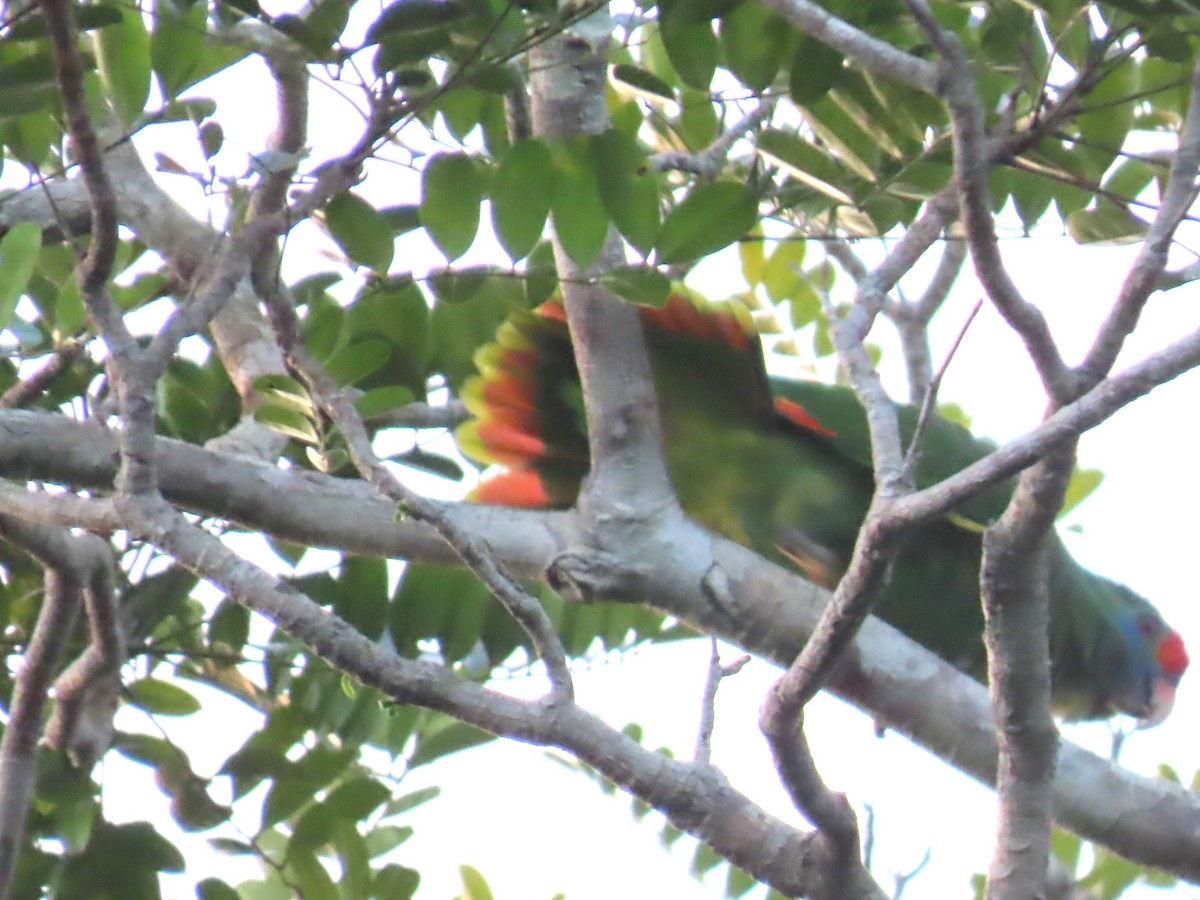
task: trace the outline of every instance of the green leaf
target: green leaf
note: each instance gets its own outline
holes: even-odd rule
[[[491,206],[493,226],[504,250],[514,262],[527,256],[542,236],[554,193],[555,181],[552,154],[543,141],[531,139],[517,142],[505,153],[491,185]]]
[[[394,35],[408,35],[412,33],[439,29],[457,22],[470,15],[470,9],[464,4],[450,0],[399,0],[387,6],[368,29],[366,44],[376,43],[385,38]]]
[[[763,283],[771,300],[777,303],[793,297],[796,293],[798,284],[803,281],[802,266],[807,246],[804,234],[798,230],[779,242],[764,266]]]
[[[42,232],[39,226],[31,222],[23,222],[12,227],[0,242],[0,329],[10,327],[17,302],[26,289],[37,263],[42,241]]]
[[[121,122],[127,126],[132,126],[142,113],[149,95],[152,66],[151,41],[138,6],[122,6],[121,11],[122,23],[101,29],[92,35],[102,84]]]
[[[420,875],[417,871],[393,863],[386,866],[377,873],[373,881],[374,897],[385,897],[391,900],[410,900],[415,893],[420,881]]]
[[[494,900],[494,896],[486,880],[479,871],[468,865],[460,865],[460,875],[462,879],[463,887],[459,900]]]
[[[364,635],[373,640],[378,639],[386,625],[388,605],[390,601],[386,560],[379,558],[351,556],[344,559],[333,610]]]
[[[1077,468],[1072,474],[1058,518],[1062,518],[1090,496],[1100,485],[1104,478],[1104,474],[1101,470]]]
[[[171,99],[193,84],[204,54],[207,5],[202,3],[178,3],[174,0],[156,0],[154,7],[154,30],[151,40],[151,57],[154,70],[158,77],[164,96]]]
[[[196,893],[198,900],[240,900],[239,893],[223,881],[214,877],[209,877],[196,884]]]
[[[1135,58],[1129,57],[1117,63],[1083,99],[1084,106],[1089,110],[1078,117],[1077,121],[1082,138],[1095,149],[1107,150],[1111,160],[1123,146],[1135,113],[1135,106],[1141,99],[1138,93],[1141,77],[1141,66]]]
[[[303,896],[305,900],[340,900],[341,896],[339,891],[328,872],[312,852],[289,842],[284,869],[284,873],[290,883],[304,885]]]
[[[743,83],[756,92],[764,91],[775,78],[791,48],[794,32],[788,21],[762,4],[746,2],[738,5],[721,19],[720,38],[728,66]]]
[[[190,693],[177,685],[151,678],[145,678],[128,686],[128,690],[135,705],[157,715],[178,716],[188,716],[202,709],[201,703]]]
[[[722,249],[745,235],[755,224],[757,209],[756,197],[742,183],[729,180],[720,180],[698,184],[668,215],[664,221],[657,241],[656,256],[658,264],[672,264],[690,261]]]
[[[352,192],[347,191],[331,200],[324,211],[324,223],[336,242],[352,261],[380,273],[385,273],[390,265],[394,255],[394,235],[386,219],[368,202]]]
[[[603,248],[609,230],[609,220],[600,195],[588,138],[579,138],[566,147],[558,155],[558,174],[552,204],[555,233],[567,255],[581,268],[585,269],[595,261]]]
[[[398,386],[386,386],[366,391],[356,402],[357,411],[362,418],[367,419],[381,416],[407,404],[412,403],[414,399],[412,391],[407,388]]]
[[[825,153],[791,131],[767,129],[758,136],[757,147],[759,153],[801,182],[841,203],[854,203],[852,194],[843,186],[850,175]]]
[[[355,384],[369,376],[387,362],[391,354],[391,348],[388,342],[377,338],[370,338],[350,343],[337,350],[325,363],[326,371],[338,384],[343,386]]]
[[[290,376],[273,374],[257,377],[253,383],[254,390],[273,405],[291,410],[309,418],[316,417],[316,407],[307,390],[298,380]]]
[[[74,11],[74,23],[78,31],[83,32],[118,24],[122,21],[121,12],[116,6],[98,3],[78,6]],[[36,40],[47,36],[48,32],[44,18],[39,13],[30,15],[21,15],[10,27],[6,34],[6,40],[11,42]]]
[[[490,733],[458,721],[450,721],[437,730],[419,739],[416,750],[410,763],[410,769],[432,762],[437,759],[489,742],[495,739]]]
[[[654,245],[660,226],[660,209],[658,181],[638,141],[622,130],[610,129],[594,139],[593,157],[595,161],[598,190],[606,212],[621,234],[644,256],[648,255]]]
[[[677,98],[671,86],[654,74],[638,66],[630,64],[617,64],[610,69],[610,77],[618,93],[636,99],[640,99],[658,107],[669,106],[677,102]]]
[[[639,305],[651,307],[665,307],[670,295],[671,283],[669,278],[657,269],[646,266],[621,266],[607,272],[600,279],[601,284],[626,300]]]
[[[480,205],[483,195],[482,179],[474,162],[467,154],[436,154],[426,166],[422,178],[421,221],[437,247],[450,262],[467,252],[474,240],[479,227]]]
[[[844,57],[839,51],[808,35],[803,35],[793,55],[789,81],[789,92],[795,103],[806,106],[815,102],[825,95],[836,82],[843,69]]]
[[[441,790],[438,786],[428,786],[393,799],[387,805],[387,815],[391,816],[412,810],[440,796]]]
[[[761,226],[756,226],[745,239],[739,242],[738,249],[743,277],[748,285],[752,288],[760,284],[763,278],[765,266],[765,249]]]
[[[453,481],[461,481],[464,476],[463,470],[459,464],[449,457],[427,451],[418,446],[406,451],[389,457],[389,460]]]
[[[684,84],[696,90],[707,91],[711,83],[720,55],[720,47],[710,19],[696,19],[689,15],[684,3],[660,4],[659,25],[659,34],[669,60]]]
[[[1149,231],[1149,224],[1131,213],[1125,208],[1107,200],[1101,200],[1095,208],[1075,211],[1066,217],[1066,227],[1069,235],[1079,244],[1115,245],[1135,243],[1143,239]]]
[[[264,404],[255,411],[254,418],[256,422],[298,441],[315,446],[320,444],[320,437],[313,424],[307,417],[288,409],[279,406]]]

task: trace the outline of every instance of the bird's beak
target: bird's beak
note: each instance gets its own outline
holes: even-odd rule
[[[1146,714],[1138,720],[1137,728],[1142,729],[1150,728],[1162,723],[1171,712],[1174,704],[1176,690],[1175,685],[1165,679],[1158,679],[1155,683],[1150,704]]]

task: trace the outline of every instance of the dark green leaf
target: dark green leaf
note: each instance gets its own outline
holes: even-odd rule
[[[454,0],[398,0],[388,6],[369,28],[367,34],[367,43],[375,43],[388,36],[436,29],[453,24],[470,15],[469,7]]]
[[[373,883],[374,896],[391,900],[411,900],[420,882],[420,876],[417,871],[395,864],[389,864],[376,874]]]
[[[757,210],[757,200],[744,184],[733,181],[720,180],[699,184],[669,213],[662,226],[656,248],[656,257],[659,264],[672,264],[686,262],[714,252],[738,240],[754,226]]]
[[[629,301],[642,306],[657,307],[665,306],[670,295],[671,283],[668,277],[656,269],[646,266],[622,266],[606,272],[601,279],[601,283],[610,290]]]
[[[805,106],[815,102],[825,95],[836,82],[843,69],[844,57],[840,52],[811,36],[805,35],[800,39],[792,60],[789,83],[789,92],[796,103]]]
[[[239,893],[222,880],[211,877],[199,882],[196,886],[196,892],[198,900],[240,900]]]
[[[427,472],[452,481],[460,481],[465,477],[461,467],[454,459],[427,451],[418,446],[408,451],[388,457],[391,461]]]
[[[771,84],[791,49],[794,33],[788,21],[762,4],[746,2],[740,4],[722,17],[720,28],[721,43],[728,66],[741,81],[756,92],[761,92]]]
[[[662,106],[675,103],[677,99],[671,86],[654,74],[640,67],[630,64],[619,64],[612,67],[610,75],[618,91],[626,95],[649,102],[653,105]]]

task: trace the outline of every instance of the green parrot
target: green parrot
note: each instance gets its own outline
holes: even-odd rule
[[[820,383],[768,377],[760,341],[747,309],[737,301],[715,304],[677,287],[664,308],[639,308],[659,400],[670,479],[686,512],[701,524],[832,590],[848,562],[874,489],[865,414],[850,389]],[[565,508],[572,505],[589,465],[581,389],[561,303],[554,299],[533,312],[516,314],[503,324],[495,342],[477,353],[478,375],[463,388],[472,418],[457,430],[459,446],[468,457],[507,469],[484,480],[471,499],[506,506]],[[1182,640],[1148,601],[1126,587],[1081,568],[1055,534],[1048,539],[1054,712],[1069,721],[1130,714],[1145,728],[1164,720],[1189,660]],[[1004,510],[1014,485],[1010,480],[974,494],[947,515],[907,531],[876,614],[962,670],[984,681],[986,668],[979,586],[982,531]],[[917,486],[929,486],[985,456],[994,446],[936,414],[923,435]],[[914,407],[897,406],[906,441],[918,417]]]

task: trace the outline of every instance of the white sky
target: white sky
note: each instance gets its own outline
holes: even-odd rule
[[[688,856],[661,852],[650,825],[633,825],[627,797],[604,797],[593,783],[553,762],[537,747],[501,742],[417,771],[407,789],[438,783],[444,794],[411,816],[416,832],[397,860],[422,871],[421,900],[446,897],[458,891],[458,864],[474,864],[489,879],[499,900],[536,900],[563,891],[572,900],[662,896],[684,899],[722,897],[722,885],[699,885],[687,873]],[[1066,537],[1079,559],[1149,596],[1200,653],[1200,618],[1194,600],[1194,512],[1200,505],[1193,458],[1197,434],[1193,421],[1200,376],[1192,374],[1154,393],[1084,438],[1080,463],[1105,470],[1106,482],[1068,521],[1082,530]],[[877,873],[887,888],[887,871],[908,872],[931,847],[933,860],[905,896],[969,897],[968,876],[985,870],[991,846],[992,794],[894,735],[877,738],[868,719],[835,700],[821,697],[806,718],[816,758],[828,783],[875,808]],[[618,727],[636,721],[646,729],[647,746],[668,745],[681,757],[691,753],[708,653],[706,643],[657,648],[577,675],[580,702]],[[1070,360],[1078,357],[1111,299],[1133,253],[1127,249],[1078,247],[1065,238],[1005,241],[1016,281],[1044,308]],[[1038,420],[1044,401],[1019,344],[987,309],[972,328],[951,369],[941,398],[963,403],[979,432],[1003,441]],[[799,824],[778,786],[755,719],[773,670],[757,663],[722,684],[713,759],[743,791],[777,815]],[[217,161],[227,172],[245,172],[244,154],[262,148],[273,121],[272,90],[255,62],[191,92],[221,98],[240,94],[238,108],[220,107],[228,147]],[[1175,713],[1165,725],[1128,740],[1123,760],[1143,773],[1166,761],[1188,778],[1196,767],[1195,725],[1200,707],[1195,674],[1181,686]],[[161,799],[145,782],[146,771],[110,754],[105,765],[107,815],[118,820],[152,817],[169,829]],[[1124,360],[1132,361],[1197,325],[1196,289],[1190,286],[1155,298]],[[160,720],[170,735],[189,749],[199,772],[212,773],[246,736],[236,728],[214,735],[207,710],[195,721]],[[360,127],[344,102],[319,86],[313,90],[313,159],[320,160],[345,147]],[[166,896],[191,896],[191,884],[210,874],[233,875],[229,861],[206,854],[203,835],[178,837],[179,846],[200,863],[196,870],[167,882]],[[416,198],[412,173],[395,166],[376,166],[361,190],[381,204]],[[947,347],[979,291],[962,286],[935,333],[935,357]],[[185,166],[199,162],[186,128],[152,129],[140,146],[167,146]],[[735,261],[728,256],[707,265],[693,283],[741,289]],[[1105,753],[1109,737],[1104,726],[1068,728],[1067,735]],[[203,215],[200,191],[184,179],[165,176],[163,181]],[[119,725],[133,730],[148,727],[135,711],[124,712]],[[306,226],[290,242],[313,239]],[[418,265],[442,263],[434,253]],[[513,687],[535,690],[532,680]],[[1135,891],[1130,897],[1166,895]]]

